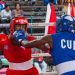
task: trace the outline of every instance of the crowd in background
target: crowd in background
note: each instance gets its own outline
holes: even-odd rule
[[[0,16],[3,24],[5,21],[9,21],[8,22],[15,17],[20,16],[24,16],[23,10],[21,8],[20,4],[18,3],[16,4],[15,5],[15,9],[11,10],[9,5],[5,4],[5,7],[2,11],[1,9]]]

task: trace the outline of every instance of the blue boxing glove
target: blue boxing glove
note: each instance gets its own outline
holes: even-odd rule
[[[13,38],[18,42],[23,41],[21,40],[26,40],[26,36],[24,31],[22,30],[16,30],[13,34]]]

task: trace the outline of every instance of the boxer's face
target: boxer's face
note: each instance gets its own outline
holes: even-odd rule
[[[27,31],[27,25],[15,25],[15,30],[22,30]]]
[[[27,25],[17,25],[19,24],[15,25],[14,30],[14,31],[18,30],[22,30],[26,32],[27,31],[26,28],[27,30]],[[14,39],[12,39],[12,43],[15,45],[19,45],[17,41]],[[14,42],[14,40],[15,40],[15,41]]]

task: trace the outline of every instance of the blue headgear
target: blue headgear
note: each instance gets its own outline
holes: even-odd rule
[[[59,23],[57,23],[57,32],[63,31],[67,31],[75,33],[73,32],[75,32],[75,28],[74,19],[72,16],[66,15],[62,17],[61,18],[59,21]]]

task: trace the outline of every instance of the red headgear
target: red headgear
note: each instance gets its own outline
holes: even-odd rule
[[[14,30],[15,25],[28,25],[28,20],[24,17],[15,17],[10,23],[10,32],[11,34],[15,31]]]

